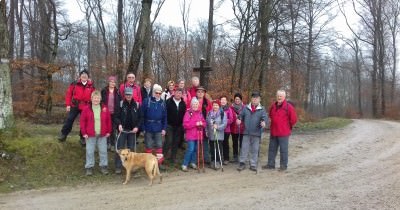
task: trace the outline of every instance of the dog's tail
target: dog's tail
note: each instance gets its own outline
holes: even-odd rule
[[[160,178],[160,182],[158,183],[162,183],[162,174],[160,172],[158,164],[158,160],[157,159],[153,159],[155,160],[155,164],[153,164],[152,174],[153,176],[154,177],[158,175]]]

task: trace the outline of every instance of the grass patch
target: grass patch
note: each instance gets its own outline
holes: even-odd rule
[[[298,131],[302,132],[313,131],[329,129],[333,129],[342,128],[346,126],[352,122],[352,121],[353,120],[349,119],[334,117],[330,117],[326,118],[311,122],[300,122],[296,124],[294,131]]]

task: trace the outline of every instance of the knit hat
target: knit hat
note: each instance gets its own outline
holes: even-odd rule
[[[112,81],[116,82],[117,81],[115,76],[109,76],[108,79],[109,82]]]
[[[241,101],[242,99],[242,95],[239,93],[235,93],[234,96],[235,99],[236,97],[240,98]]]
[[[252,92],[251,96],[252,98],[261,97],[260,93],[257,91],[253,91],[255,92]]]
[[[83,74],[87,74],[89,77],[89,73],[87,69],[84,69],[79,72],[79,76],[81,76]]]
[[[218,104],[218,106],[221,106],[221,104],[220,100],[216,99],[217,100],[213,100],[212,103],[213,104]]]
[[[153,87],[153,92],[157,92],[158,91],[162,92],[162,87],[160,85],[156,84],[154,84]]]

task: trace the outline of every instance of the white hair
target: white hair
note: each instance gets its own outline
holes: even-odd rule
[[[286,96],[286,91],[284,90],[278,90],[277,92],[277,96],[278,95],[282,94],[285,98]]]

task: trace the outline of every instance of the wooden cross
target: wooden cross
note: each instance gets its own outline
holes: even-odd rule
[[[193,68],[194,73],[195,72],[199,72],[200,74],[200,86],[202,86],[206,89],[208,89],[208,72],[212,71],[212,67],[210,66],[204,66],[205,62],[205,60],[206,59],[202,58],[200,60],[200,67],[197,67]]]

